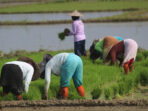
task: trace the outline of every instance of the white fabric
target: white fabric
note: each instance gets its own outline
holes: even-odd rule
[[[130,59],[134,58],[134,60],[135,60],[137,52],[138,46],[136,42],[137,41],[135,41],[131,39],[125,39],[124,42],[124,49],[125,47],[124,52],[124,59],[123,63],[125,63],[129,61]]]
[[[45,84],[44,88],[46,89],[44,89],[46,94],[48,91],[51,79],[51,73],[55,74],[56,75],[60,76],[61,72],[62,65],[65,63],[66,59],[69,54],[70,53],[61,53],[56,55],[46,64],[45,71]]]
[[[28,91],[30,82],[31,82],[34,71],[34,68],[29,64],[25,62],[19,61],[11,61],[13,62],[8,62],[5,64],[14,64],[19,66],[22,71],[23,75],[23,78],[25,87],[25,91],[27,94]]]

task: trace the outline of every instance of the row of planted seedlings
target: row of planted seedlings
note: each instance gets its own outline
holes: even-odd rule
[[[83,57],[82,56],[83,64],[83,83],[85,91],[85,98],[81,98],[78,94],[72,80],[71,79],[71,83],[69,87],[69,99],[100,99],[102,100],[107,99],[111,99],[119,97],[127,94],[134,91],[134,89],[138,87],[140,85],[148,85],[148,68],[147,70],[148,64],[148,51],[143,50],[139,50],[137,56],[136,60],[134,64],[135,70],[131,72],[127,75],[124,72],[123,67],[119,68],[117,64],[113,66],[105,65],[101,62],[103,61],[98,59],[94,64],[89,58]],[[44,81],[43,79],[39,79],[36,81],[34,81],[30,84],[28,93],[23,93],[23,99],[26,100],[41,100],[43,96],[44,92]],[[51,81],[49,91],[48,93],[49,99],[57,99],[56,97],[60,87],[60,77],[52,75],[51,77]],[[42,60],[42,58],[45,53],[49,53],[53,55],[57,54],[58,53],[62,51],[55,52],[47,51],[46,52],[28,53],[24,53],[23,56],[27,56],[33,59],[38,63]],[[8,61],[16,60],[19,57],[13,56],[15,57],[7,58],[0,58],[1,62],[0,63],[0,69],[4,63]],[[15,100],[15,98],[10,92],[9,95],[4,97],[0,96],[0,100]],[[2,93],[2,87],[0,87],[0,93]]]
[[[110,100],[114,98],[117,98],[130,93],[134,91],[134,89],[138,87],[140,85],[144,86],[148,85],[148,67],[147,69],[148,65],[148,51],[143,50],[139,50],[137,55],[135,65],[134,63],[135,69],[135,70],[131,72],[127,75],[121,72],[124,70],[120,70],[122,71],[116,74],[118,74],[122,77],[117,79],[115,78],[118,76],[111,75],[114,76],[114,80],[112,81],[108,81],[108,83],[104,83],[107,85],[103,85],[99,86],[96,88],[91,92],[92,96],[92,99],[99,99],[103,98],[104,99],[108,99]]]

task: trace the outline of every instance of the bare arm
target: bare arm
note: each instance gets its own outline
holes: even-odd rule
[[[45,95],[44,99],[48,99],[48,90],[50,85],[51,77],[51,68],[50,68],[47,66],[45,70],[45,79],[44,92],[44,97]]]

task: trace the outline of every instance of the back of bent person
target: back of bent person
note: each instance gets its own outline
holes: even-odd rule
[[[51,77],[51,73],[56,74],[54,75],[60,76],[60,85],[59,96],[66,99],[68,98],[68,87],[70,86],[70,82],[71,78],[73,79],[75,86],[80,96],[84,97],[84,89],[82,84],[83,78],[83,64],[81,58],[73,53],[61,53],[52,57],[47,63],[45,67],[45,84],[44,88],[45,92],[44,99],[48,99],[48,90],[50,85]]]

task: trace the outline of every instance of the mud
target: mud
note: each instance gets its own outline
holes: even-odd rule
[[[84,111],[148,111],[148,100],[129,100],[131,101],[123,100],[106,101],[94,100],[42,100],[38,101],[1,101],[0,104],[0,111],[30,111],[34,110],[39,111],[64,111],[72,111],[77,110]]]
[[[96,107],[82,107],[74,106],[72,107],[38,107],[40,108],[36,107],[20,108],[21,107],[17,108],[19,107],[11,108],[4,108],[0,111],[34,111],[32,110],[39,111],[148,111],[148,108],[144,107],[130,107],[124,106],[110,107],[112,106],[108,107],[110,106]]]

